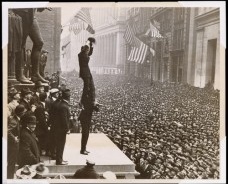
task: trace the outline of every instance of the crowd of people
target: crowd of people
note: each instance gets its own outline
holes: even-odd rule
[[[184,84],[164,82],[152,82],[138,78],[119,75],[94,75],[94,81],[96,88],[96,98],[102,105],[100,111],[93,113],[91,132],[96,133],[105,133],[128,158],[132,160],[136,166],[136,170],[141,174],[136,178],[145,179],[200,179],[219,178],[219,91],[211,89],[203,89]],[[70,119],[69,129],[71,133],[81,133],[81,128],[78,118],[80,112],[79,103],[82,94],[83,84],[82,80],[78,78],[78,73],[72,72],[61,76],[68,79],[61,85],[50,87],[48,93],[43,93],[37,85],[33,94],[28,90],[22,89],[21,94],[12,87],[9,90],[9,118],[8,122],[13,121],[9,120],[16,114],[23,126],[23,119],[30,119],[30,122],[36,121],[29,116],[24,118],[28,107],[22,101],[29,101],[30,105],[30,110],[38,121],[37,127],[35,133],[39,141],[39,152],[36,156],[43,155],[48,155],[54,157],[51,153],[49,140],[52,134],[50,121],[50,101],[59,99],[63,90],[70,89],[71,93],[69,105],[70,107]],[[36,100],[34,95],[40,92],[39,97],[40,104],[45,104],[45,110],[41,112],[40,105],[36,105]],[[39,120],[40,112],[44,115],[43,120]],[[15,135],[14,139],[19,141],[18,136],[20,135]],[[43,126],[39,126],[40,121],[44,121]],[[45,127],[45,131],[37,131],[42,129],[41,127]],[[25,97],[29,93],[27,100]],[[13,131],[10,127],[8,131]]]
[[[154,179],[198,179],[219,178],[219,90],[197,88],[186,84],[163,82],[153,82],[152,85],[147,80],[134,77],[116,76],[107,75],[103,76],[95,75],[94,79],[96,88],[96,97],[101,104],[104,104],[99,113],[94,113],[91,132],[99,133],[100,132],[104,133],[136,164],[136,169],[140,174],[137,178]],[[82,83],[74,74],[68,75],[67,85],[73,92],[71,102],[72,120],[73,118],[76,131],[80,131],[80,125],[77,121],[77,116],[79,112],[77,105],[82,92]]]

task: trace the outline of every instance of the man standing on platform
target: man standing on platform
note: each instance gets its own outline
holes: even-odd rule
[[[79,77],[83,79],[84,84],[83,93],[81,98],[80,105],[82,108],[82,110],[78,118],[81,124],[82,128],[81,148],[80,153],[86,155],[90,152],[86,150],[86,147],[89,135],[89,132],[91,124],[92,114],[94,110],[99,112],[99,104],[95,104],[95,89],[92,75],[89,68],[89,61],[90,57],[88,56],[92,55],[93,49],[92,45],[96,42],[94,38],[88,38],[87,45],[83,46],[82,45],[81,51],[78,55],[80,68]]]
[[[62,99],[58,104],[56,108],[52,110],[55,110],[54,117],[55,115],[55,119],[53,122],[53,128],[56,146],[56,165],[65,165],[69,164],[67,162],[63,160],[63,155],[66,139],[66,134],[68,134],[70,133],[69,128],[70,112],[69,107],[70,95],[70,91],[71,90],[67,89],[62,92]]]

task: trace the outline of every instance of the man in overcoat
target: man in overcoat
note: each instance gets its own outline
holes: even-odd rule
[[[22,127],[20,138],[19,151],[19,168],[23,167],[25,165],[32,165],[36,164],[40,162],[40,153],[38,145],[38,140],[34,132],[36,127],[36,118],[32,112],[27,112],[23,117],[25,125],[27,126]]]

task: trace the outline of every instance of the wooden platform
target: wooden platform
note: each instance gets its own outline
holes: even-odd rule
[[[89,155],[84,155],[80,154],[81,134],[73,134],[67,135],[66,143],[63,158],[64,160],[68,161],[68,165],[61,166],[55,165],[55,160],[51,160],[47,157],[42,157],[42,160],[49,169],[49,177],[53,176],[60,173],[66,176],[72,176],[77,169],[81,168],[86,165],[86,158],[96,163],[95,170],[100,174],[106,171],[110,171],[114,172],[118,176],[126,176],[129,178],[134,178],[134,175],[139,175],[135,170],[135,166],[133,162],[110,140],[105,134],[100,133],[98,134],[90,134],[89,140],[87,146],[87,150],[90,151]]]

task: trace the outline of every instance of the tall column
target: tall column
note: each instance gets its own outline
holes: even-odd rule
[[[196,53],[195,68],[195,73],[194,86],[198,87],[202,87],[202,81],[203,83],[202,74],[203,67],[202,69],[203,55],[203,44],[204,30],[201,30],[197,32],[197,38],[196,49],[198,52]]]
[[[117,46],[117,33],[114,33],[114,45],[113,43],[114,51],[114,64],[117,65],[117,49],[118,51]]]
[[[109,40],[108,45],[109,45],[108,48],[109,50],[108,55],[109,61],[109,65],[112,65],[112,54],[111,56],[112,51],[112,47],[111,43],[112,45],[111,38],[111,34],[109,34],[108,37]]]
[[[117,32],[117,47],[118,47],[116,55],[117,57],[116,65],[119,66],[123,67],[122,68],[121,70],[123,70],[125,55],[126,55],[125,51],[126,53],[125,43],[123,38],[124,32]]]
[[[103,55],[104,49],[104,41],[103,43],[104,40],[102,35],[101,38],[101,56],[100,54],[101,58],[101,63],[100,61],[101,66],[103,66],[103,62],[104,58],[103,60],[104,56],[104,53]]]
[[[114,55],[114,34],[113,33],[110,35],[111,39],[110,45],[111,51],[110,56],[111,54],[111,62],[110,60],[111,65],[114,65],[114,57],[113,59]]]

